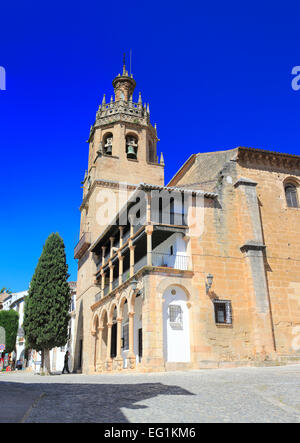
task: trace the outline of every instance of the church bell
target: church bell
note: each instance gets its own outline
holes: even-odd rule
[[[135,159],[137,158],[136,153],[136,151],[134,147],[130,145],[128,147],[127,154],[127,158]]]
[[[106,148],[106,153],[105,151],[106,155],[112,155],[112,145],[107,145]]]

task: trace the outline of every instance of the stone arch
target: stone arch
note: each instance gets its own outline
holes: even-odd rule
[[[193,294],[193,289],[191,285],[183,284],[181,281],[172,283],[169,278],[167,278],[160,281],[157,287],[157,293],[161,296],[162,302],[164,299],[164,294],[169,287],[177,287],[183,290],[187,297],[188,303],[191,304],[191,294]],[[189,288],[185,287],[188,286]]]
[[[102,139],[102,145],[103,153],[106,155],[112,155],[113,141],[113,133],[109,130],[104,133]]]
[[[94,313],[92,320],[92,325],[91,332],[93,336],[96,332],[97,334],[97,329],[99,325],[99,318],[97,313]]]
[[[123,317],[123,311],[124,305],[126,302],[126,300],[129,307],[129,302],[128,295],[126,293],[121,296],[118,304],[118,308],[117,313],[118,313],[118,317],[121,318]]]
[[[297,177],[293,176],[290,176],[286,177],[283,181],[283,185],[286,186],[288,184],[292,184],[296,186],[300,186],[300,179]]]
[[[113,319],[113,315],[115,308],[116,310],[118,315],[118,306],[116,301],[111,301],[113,302],[109,305],[108,312],[108,322],[111,323]]]
[[[139,138],[137,134],[134,132],[130,132],[126,134],[125,141],[125,150],[127,157],[128,158],[133,159],[137,159],[138,155]]]
[[[294,207],[298,208],[299,206],[299,193],[300,185],[299,181],[296,177],[290,176],[285,179],[283,183],[284,190],[286,203],[288,207]]]
[[[99,345],[99,357],[98,359],[100,367],[104,368],[104,363],[107,356],[107,351],[108,329],[108,312],[106,307],[101,310],[101,311],[99,315],[99,328],[101,331],[100,335],[101,339]]]
[[[108,309],[104,308],[100,311],[99,318],[99,327],[105,327],[107,324],[107,320],[105,324],[104,322],[105,318],[105,314],[108,320],[108,315],[107,310]]]

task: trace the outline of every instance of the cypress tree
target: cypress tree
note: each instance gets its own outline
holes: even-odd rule
[[[52,233],[46,241],[30,284],[28,295],[26,298],[23,327],[25,332],[26,346],[42,352],[42,366],[46,372],[50,372],[49,351],[54,347],[59,347],[63,346],[67,343],[68,337],[69,310],[70,304],[70,289],[67,281],[68,277],[68,267],[66,261],[65,247],[62,239],[58,233]]]

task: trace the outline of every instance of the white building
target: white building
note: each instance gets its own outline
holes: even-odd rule
[[[70,354],[69,365],[69,370],[73,371],[74,340],[74,336],[76,305],[76,282],[69,282],[71,290],[71,294],[70,315],[68,341],[64,347],[58,348],[53,348],[50,352],[50,363],[51,371],[58,372],[63,370],[65,353],[68,350]],[[10,294],[2,303],[3,310],[8,310],[13,309],[19,313],[19,322],[16,343],[16,362],[21,359],[24,368],[25,350],[25,342],[23,325],[25,302],[25,298],[28,294],[28,291],[24,291]],[[35,371],[39,371],[41,362],[41,353],[33,350],[28,354],[28,367]]]

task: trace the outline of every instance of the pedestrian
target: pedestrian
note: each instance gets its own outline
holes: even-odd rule
[[[66,370],[69,375],[70,373],[68,366],[69,355],[69,351],[66,351],[64,359],[64,365],[62,373],[63,375],[65,370]]]

